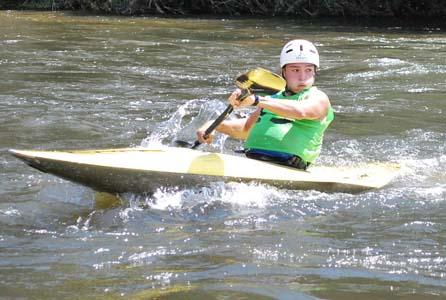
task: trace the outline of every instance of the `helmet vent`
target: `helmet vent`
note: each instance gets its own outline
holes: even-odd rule
[[[285,52],[287,53],[294,51],[292,50],[294,49],[290,49]]]
[[[303,51],[303,45],[300,45],[300,51]]]

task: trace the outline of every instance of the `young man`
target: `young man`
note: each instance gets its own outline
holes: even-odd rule
[[[269,161],[294,167],[305,170],[318,157],[321,150],[324,132],[334,118],[334,114],[328,96],[314,86],[316,71],[319,66],[319,55],[317,49],[311,42],[304,40],[292,40],[283,47],[280,57],[280,65],[282,69],[282,75],[286,81],[286,89],[270,97],[251,95],[242,101],[236,100],[242,91],[238,90],[234,91],[228,100],[235,109],[250,106],[258,107],[248,118],[224,121],[215,129],[234,138],[246,140],[244,145],[247,157]],[[208,122],[196,131],[198,139],[201,143],[211,143],[213,139],[213,133],[204,139],[204,133],[206,129],[212,122]]]

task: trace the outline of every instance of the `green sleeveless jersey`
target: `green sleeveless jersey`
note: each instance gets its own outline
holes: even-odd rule
[[[297,120],[284,118],[271,112],[266,109],[263,109],[257,121],[251,129],[249,134],[245,143],[245,149],[257,149],[284,152],[298,156],[306,162],[310,163],[314,162],[319,155],[321,150],[324,132],[334,118],[334,113],[332,107],[330,107],[326,117],[322,120],[311,120],[307,119]],[[285,96],[284,90],[270,97],[277,99],[284,99],[300,101],[306,97],[316,87],[312,87],[290,96]]]

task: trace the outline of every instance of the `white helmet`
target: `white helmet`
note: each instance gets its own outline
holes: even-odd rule
[[[317,67],[319,67],[319,55],[317,50],[315,46],[309,41],[300,39],[296,39],[289,42],[284,46],[281,52],[280,59],[280,65],[282,69],[286,64],[293,63],[307,63],[315,65]]]

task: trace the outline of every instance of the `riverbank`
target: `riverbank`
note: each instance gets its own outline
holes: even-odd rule
[[[311,18],[320,17],[336,17],[353,18],[357,17],[380,18],[386,18],[391,17],[413,22],[413,18],[434,18],[439,21],[446,16],[446,2],[442,0],[429,0],[425,1],[411,0],[406,1],[396,0],[389,0],[385,1],[379,0],[366,1],[348,0],[305,0],[295,1],[273,0],[185,0],[181,1],[173,0],[155,0],[151,1],[137,0],[10,0],[4,0],[0,5],[0,9],[31,9],[54,10],[70,10],[122,15],[182,15],[195,14],[241,16],[298,16]]]

